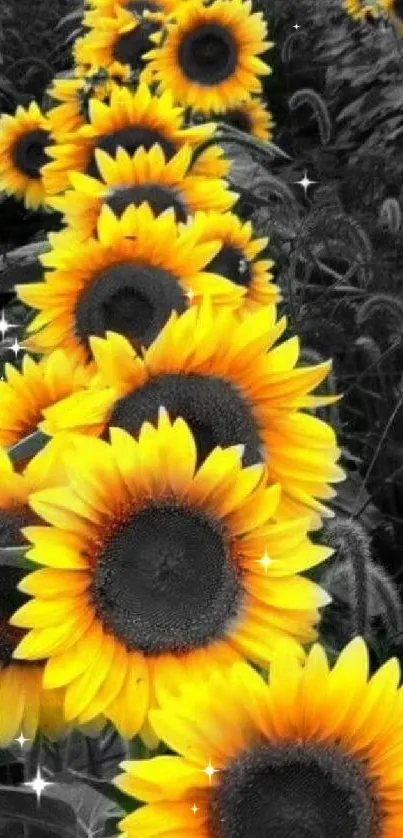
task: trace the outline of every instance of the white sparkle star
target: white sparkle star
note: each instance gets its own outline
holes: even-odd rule
[[[14,740],[14,741],[18,742],[22,750],[25,743],[31,741],[31,739],[25,738],[25,737],[22,731],[21,730],[20,736]]]
[[[192,302],[195,296],[195,292],[191,289],[190,288],[186,295],[188,298],[190,303]]]
[[[211,763],[211,759],[210,758],[209,763],[205,769],[203,769],[203,774],[205,772],[209,779],[209,783],[211,783],[211,779],[213,775],[219,771],[219,770],[214,768]]]
[[[268,566],[269,567],[272,562],[272,560],[269,556],[267,552],[267,550],[266,549],[262,557],[256,561],[263,566],[264,570],[267,575]]]
[[[199,812],[199,809],[195,803],[194,803],[191,809],[191,811],[192,811],[195,816],[198,810]]]
[[[316,181],[312,181],[308,178],[307,173],[305,169],[304,176],[300,181],[293,182],[296,184],[301,185],[304,190],[306,197],[307,190],[310,185],[317,183]]]
[[[297,22],[292,28],[293,28],[297,31],[300,27],[301,29],[300,24],[299,26]]]
[[[44,780],[41,774],[40,768],[38,765],[36,776],[34,780],[25,782],[24,785],[29,786],[35,791],[37,798],[39,804],[41,795],[44,789],[49,786],[53,785],[53,783],[48,781]]]
[[[14,324],[8,321],[7,320],[5,316],[5,312],[3,308],[1,315],[0,324],[0,333],[3,341],[4,341],[4,337],[8,329],[12,328],[17,327],[17,324]]]
[[[17,357],[19,351],[21,351],[21,347],[19,343],[17,338],[15,338],[14,344],[10,346],[10,349],[15,353],[15,357]]]

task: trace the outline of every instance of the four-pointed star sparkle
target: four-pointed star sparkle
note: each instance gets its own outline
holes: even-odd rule
[[[25,782],[24,785],[31,787],[36,794],[38,802],[39,804],[41,795],[45,788],[46,788],[54,784],[53,783],[45,780],[44,779],[41,773],[40,767],[38,765],[36,777],[33,780]]]
[[[309,179],[307,175],[307,171],[305,170],[303,178],[300,180],[293,183],[300,185],[304,189],[305,195],[306,197],[308,187],[313,184],[318,183],[315,181],[313,181]]]

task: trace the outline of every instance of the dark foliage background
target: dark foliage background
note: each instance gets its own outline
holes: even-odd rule
[[[343,12],[340,0],[254,0],[267,17],[275,46],[268,56],[274,72],[265,81],[265,96],[276,121],[274,142],[290,156],[265,163],[232,145],[232,180],[241,193],[241,214],[253,220],[258,232],[270,236],[270,247],[291,331],[300,334],[304,362],[309,363],[332,357],[335,365],[327,389],[344,394],[341,402],[321,412],[336,428],[348,477],[333,503],[335,516],[315,538],[333,545],[336,553],[324,570],[315,573],[332,593],[334,603],[325,610],[320,634],[330,653],[336,653],[357,631],[365,634],[371,648],[374,667],[393,653],[402,658],[403,480],[403,43],[391,25],[384,22],[357,24]],[[116,774],[126,747],[111,730],[96,740],[73,734],[57,748],[42,739],[26,759],[19,745],[0,755],[0,838],[35,838],[115,835],[116,819],[127,803],[107,781]],[[54,74],[69,71],[71,42],[80,30],[81,9],[79,0],[3,0],[0,7],[0,109],[9,112],[34,97],[41,101]],[[13,283],[36,278],[39,270],[36,255],[43,247],[46,231],[59,225],[56,216],[28,212],[13,200],[0,196],[0,308],[5,307],[7,319],[16,325],[0,347],[0,362],[16,361],[10,346],[29,315],[12,294]],[[40,808],[22,781],[31,778],[39,761],[56,785],[48,789]],[[298,183],[306,172],[312,182],[306,194]],[[10,784],[18,788],[18,798],[10,790]]]

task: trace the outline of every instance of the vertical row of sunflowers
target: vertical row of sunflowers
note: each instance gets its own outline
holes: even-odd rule
[[[115,781],[125,792],[146,803],[120,823],[126,838],[252,838],[298,836],[317,838],[393,838],[403,826],[402,723],[398,665],[392,660],[370,679],[367,649],[359,637],[348,646],[332,670],[315,640],[320,611],[329,597],[305,572],[327,559],[331,551],[312,542],[342,473],[334,432],[314,411],[334,398],[314,394],[330,365],[301,366],[297,337],[282,338],[287,322],[277,316],[278,291],[272,279],[267,244],[236,213],[237,196],[230,188],[230,163],[218,141],[227,124],[264,142],[270,138],[272,119],[257,96],[269,67],[261,57],[269,50],[265,21],[248,0],[90,0],[84,16],[85,34],[76,42],[74,74],[53,82],[46,113],[35,103],[0,121],[0,185],[34,209],[40,206],[62,213],[63,229],[50,235],[42,282],[16,287],[20,299],[35,311],[24,345],[28,352],[19,371],[8,364],[0,389],[0,745],[5,748],[19,733],[57,738],[74,726],[96,732],[109,722],[128,740],[139,736],[151,752],[162,740],[171,754],[124,763],[125,773]]]

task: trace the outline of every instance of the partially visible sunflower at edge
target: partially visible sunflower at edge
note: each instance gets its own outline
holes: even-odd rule
[[[224,277],[204,270],[220,248],[219,241],[198,242],[200,231],[190,227],[176,225],[173,209],[156,217],[146,202],[138,208],[129,206],[119,219],[108,205],[102,208],[97,227],[97,236],[83,241],[72,238],[71,232],[55,234],[55,248],[40,257],[47,269],[45,281],[16,287],[19,298],[39,311],[28,328],[29,338],[23,342],[25,347],[36,352],[48,352],[58,347],[63,348],[78,363],[90,362],[92,358],[90,340],[93,335],[103,336],[110,330],[124,334],[138,348],[149,345],[157,336],[173,311],[182,312],[208,295],[216,306],[240,306],[244,290]]]
[[[22,589],[33,597],[11,618],[12,625],[29,630],[14,652],[15,660],[49,658],[45,667],[44,688],[66,687],[65,719],[84,723],[101,714],[113,722],[124,737],[130,738],[144,727],[150,707],[160,703],[190,677],[203,680],[207,673],[247,656],[265,666],[278,647],[302,656],[301,644],[314,639],[319,607],[329,602],[324,590],[298,573],[324,560],[331,551],[307,539],[307,518],[277,524],[273,519],[280,497],[279,486],[266,487],[263,464],[242,468],[240,447],[216,448],[198,469],[195,439],[182,418],[171,423],[165,411],[160,410],[157,428],[145,422],[137,441],[121,428],[111,429],[111,443],[74,434],[65,435],[67,456],[64,461],[69,477],[66,487],[40,491],[30,495],[30,508],[50,526],[27,526],[22,533],[33,545],[26,557],[46,567],[24,579]],[[261,563],[266,553],[272,557],[268,568]]]
[[[403,834],[403,750],[402,727],[403,692],[399,685],[399,663],[393,658],[369,678],[368,650],[360,637],[349,644],[331,670],[324,650],[315,644],[304,665],[289,655],[276,656],[270,670],[270,686],[250,667],[237,663],[229,673],[214,673],[206,682],[184,688],[180,697],[166,701],[162,708],[150,712],[151,723],[160,737],[180,756],[160,756],[152,759],[122,762],[125,773],[115,780],[121,790],[147,803],[120,821],[121,838],[154,838],[191,836],[195,838],[259,838],[266,835],[278,838],[397,838]]]
[[[43,165],[51,159],[47,156],[46,149],[50,142],[50,125],[46,117],[35,102],[31,102],[27,109],[19,105],[14,115],[4,114],[0,117],[0,189],[8,194],[24,201],[26,208],[34,210],[46,205],[46,191],[43,180]]]
[[[222,122],[247,134],[260,140],[267,141],[272,139],[274,123],[272,115],[263,100],[255,96],[233,107],[223,109],[221,112],[215,112],[211,118],[218,122]]]
[[[66,354],[59,349],[37,362],[26,354],[23,359],[21,372],[10,364],[4,366],[5,379],[0,382],[0,446],[9,447],[36,431],[38,423],[44,418],[43,410],[66,396],[87,385],[91,379],[90,369],[76,363]]]
[[[390,4],[389,0],[375,0],[369,3],[364,0],[343,0],[343,6],[348,15],[354,20],[361,23],[365,22],[370,19],[375,19],[380,17],[380,12],[383,4],[386,8],[386,4]],[[392,4],[395,0],[391,0]]]
[[[5,748],[22,732],[27,739],[33,740],[38,728],[50,738],[57,738],[65,733],[67,728],[63,712],[63,690],[44,691],[42,685],[44,663],[43,659],[34,663],[12,660],[13,652],[25,633],[8,622],[19,607],[27,601],[28,597],[19,592],[17,587],[26,573],[25,569],[0,564],[0,747]],[[40,522],[38,518],[28,505],[28,497],[33,492],[62,483],[64,477],[62,464],[60,440],[52,440],[41,453],[36,455],[19,474],[6,452],[0,448],[0,548],[24,546],[28,543],[21,533],[21,527]],[[56,593],[55,580],[49,576],[47,590],[43,589],[44,596],[51,589]],[[57,583],[63,582],[59,575]]]
[[[51,435],[64,430],[76,430],[87,435],[106,436],[109,427],[117,426],[137,436],[144,421],[156,422],[160,405],[165,407],[171,417],[182,416],[194,432],[200,463],[217,446],[244,445],[243,461],[245,465],[266,461],[268,482],[281,484],[282,496],[276,513],[282,520],[303,515],[310,517],[312,527],[320,524],[321,516],[332,514],[322,502],[335,494],[328,484],[344,479],[344,473],[336,464],[340,453],[334,432],[328,424],[311,415],[302,412],[301,408],[316,407],[333,401],[335,397],[311,395],[311,391],[326,377],[330,367],[328,363],[298,368],[299,344],[295,337],[274,346],[286,328],[285,317],[276,323],[274,307],[264,308],[240,322],[236,314],[227,308],[212,312],[207,302],[200,307],[194,307],[180,316],[173,314],[154,342],[140,356],[122,335],[109,332],[106,339],[91,337],[90,344],[97,370],[91,388],[48,408],[40,428]]]
[[[184,110],[179,107],[174,107],[171,93],[167,92],[161,96],[153,96],[147,86],[141,82],[135,92],[123,87],[113,89],[108,105],[94,98],[89,101],[89,118],[88,123],[49,147],[47,153],[54,159],[43,168],[44,183],[49,194],[61,193],[69,184],[69,172],[78,171],[94,177],[100,176],[95,157],[95,149],[101,149],[114,156],[120,145],[131,155],[141,146],[148,150],[157,143],[161,146],[167,159],[171,159],[183,145],[189,144],[193,149],[213,137],[216,127],[213,123],[188,128],[184,126]],[[194,173],[214,177],[225,177],[229,169],[229,164],[220,147],[214,144],[202,151],[194,166]]]
[[[68,78],[56,77],[48,90],[47,94],[51,100],[51,106],[47,113],[47,118],[51,127],[52,136],[56,138],[73,133],[88,122],[88,103],[92,97],[104,101],[109,99],[112,91],[117,85],[117,81],[104,71],[85,72],[76,68],[76,74]]]
[[[396,24],[397,28],[402,35],[403,33],[403,4],[402,0],[378,0],[379,9],[386,15],[390,16],[391,20]]]
[[[65,223],[81,238],[85,239],[95,233],[102,207],[106,203],[119,218],[130,203],[137,207],[146,201],[156,216],[173,206],[176,221],[184,222],[199,210],[224,212],[232,207],[238,196],[228,189],[225,179],[201,177],[192,173],[192,149],[185,145],[168,161],[160,145],[155,145],[148,151],[140,147],[132,157],[122,148],[118,148],[115,159],[100,149],[94,153],[100,176],[95,178],[79,173],[71,173],[70,178],[73,187],[63,195],[49,199],[50,206],[63,214]]]
[[[207,213],[201,211],[196,213],[194,218],[189,220],[190,227],[194,229],[200,242],[220,241],[221,248],[205,269],[221,275],[245,290],[240,311],[245,314],[262,306],[274,303],[279,300],[279,290],[276,284],[272,282],[272,276],[271,269],[275,263],[266,256],[266,249],[269,242],[267,237],[258,239],[253,237],[253,228],[251,222],[242,222],[236,214],[231,212],[223,213],[211,211]]]
[[[157,46],[145,55],[150,62],[145,71],[145,79],[156,81],[161,90],[171,90],[177,101],[204,114],[234,107],[253,94],[260,94],[262,87],[259,76],[270,74],[271,69],[259,56],[274,45],[266,40],[267,27],[261,12],[252,12],[251,0],[216,0],[208,5],[201,0],[192,0],[179,8],[167,22],[163,33],[156,32],[152,37]]]

